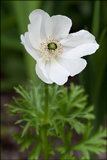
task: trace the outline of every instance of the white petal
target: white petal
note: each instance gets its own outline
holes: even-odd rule
[[[44,11],[40,9],[35,9],[37,10],[32,11],[29,16],[30,21],[32,24],[36,22],[36,18],[40,16],[42,17],[42,21],[40,29],[40,35],[43,42],[46,38],[45,27],[46,20],[47,21],[48,20],[50,16],[45,12]]]
[[[46,83],[51,84],[53,83],[51,80],[46,78],[41,70],[37,64],[36,65],[36,73],[40,79]]]
[[[86,60],[85,60],[81,58],[70,59],[62,58],[61,57],[57,59],[57,61],[59,64],[65,68],[67,69],[65,70],[68,70],[70,74],[70,76],[74,76],[79,73],[85,68],[87,63]]]
[[[28,53],[36,60],[37,60],[41,57],[39,51],[34,48],[33,47],[30,42],[29,37],[29,33],[27,32],[26,31],[25,35],[21,35],[21,41],[23,42],[21,42],[24,46]]]
[[[40,29],[42,21],[42,18],[40,14],[39,16],[35,18],[35,22],[33,24],[29,24],[28,27],[29,37],[30,41],[34,48],[39,50],[40,43],[42,42],[41,39],[40,34],[41,30]]]
[[[42,71],[45,77],[48,78],[49,78],[48,73],[46,71],[46,60],[47,60],[46,56],[44,56],[38,60],[37,63],[39,67]]]
[[[93,43],[95,40],[95,38],[92,34],[85,30],[82,30],[78,31],[79,32],[69,34],[66,38],[62,39],[61,42],[63,45],[64,46],[72,47],[76,47],[82,44],[89,43]]]
[[[48,61],[46,56],[44,56],[38,60],[37,63],[37,64],[41,70],[44,76],[50,81],[51,81],[49,77],[50,67],[50,61],[49,59]]]
[[[34,23],[35,22],[35,18],[40,15],[44,18],[42,19],[46,21],[50,16],[44,11],[40,9],[35,9],[37,10],[32,11],[29,16],[29,19],[31,23]]]
[[[67,82],[69,74],[69,72],[63,67],[59,64],[57,62],[55,59],[51,59],[51,66],[49,76],[51,80],[59,85],[62,85]]]
[[[62,46],[63,50],[63,53],[65,53],[70,51],[74,48]]]
[[[63,53],[61,57],[68,58],[77,58],[92,54],[96,52],[96,51],[99,47],[99,46],[96,42],[94,43],[83,44],[75,48],[70,50],[70,51]]]
[[[47,37],[51,36],[55,38],[60,39],[66,37],[68,35],[70,28],[72,24],[72,22],[68,17],[59,15],[55,15],[57,16],[53,16],[48,19],[45,26],[46,30],[46,33]]]

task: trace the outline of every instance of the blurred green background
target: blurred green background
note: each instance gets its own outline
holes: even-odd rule
[[[95,131],[99,125],[103,123],[105,118],[106,112],[106,100],[107,96],[106,91],[106,61],[107,47],[106,49],[107,43],[107,10],[106,12],[107,6],[107,1],[1,1],[1,93],[13,92],[13,86],[17,86],[19,84],[26,84],[28,79],[32,79],[35,83],[36,86],[43,82],[36,76],[35,69],[35,61],[26,51],[21,43],[20,39],[20,35],[25,33],[27,30],[27,26],[29,23],[28,15],[35,9],[42,9],[47,12],[50,16],[58,14],[67,16],[72,19],[73,25],[70,32],[74,32],[78,31],[82,29],[86,29],[94,35],[95,35],[97,41],[100,47],[96,53],[90,56],[83,57],[87,60],[88,64],[84,71],[77,76],[76,75],[77,83],[82,85],[86,90],[89,95],[89,104],[95,104],[95,111],[96,117],[95,124]]]

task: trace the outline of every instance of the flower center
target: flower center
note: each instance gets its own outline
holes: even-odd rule
[[[49,43],[48,45],[48,49],[50,50],[54,50],[58,47],[57,46],[56,44],[52,42],[53,43]]]
[[[46,56],[47,60],[49,60],[51,58],[55,58],[63,54],[63,50],[62,45],[59,40],[58,40],[54,38],[48,37],[50,38],[47,38],[45,42],[40,43],[40,52],[42,56]]]

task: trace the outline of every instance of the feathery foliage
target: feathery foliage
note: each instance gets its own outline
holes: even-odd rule
[[[73,150],[80,150],[83,154],[82,159],[90,159],[90,152],[97,154],[101,152],[105,152],[105,146],[106,141],[103,139],[106,135],[106,130],[103,131],[101,126],[95,135],[91,135],[92,128],[91,122],[95,117],[93,113],[94,107],[93,105],[89,106],[87,102],[89,97],[85,94],[85,90],[81,86],[75,85],[72,82],[69,88],[63,86],[59,87],[60,86],[56,85],[49,86],[49,104],[48,119],[47,124],[44,124],[44,94],[41,94],[42,87],[36,87],[32,84],[31,91],[23,87],[24,86],[15,87],[14,90],[22,96],[18,98],[13,97],[14,102],[10,104],[5,104],[12,109],[8,112],[12,115],[15,114],[21,114],[22,118],[16,121],[15,124],[19,124],[22,128],[22,133],[13,135],[13,138],[18,141],[18,144],[23,143],[19,151],[22,152],[26,149],[28,149],[30,145],[34,142],[36,142],[36,144],[32,151],[31,151],[29,156],[29,160],[34,159],[38,159],[40,154],[43,149],[43,145],[44,139],[42,132],[43,128],[47,128],[46,136],[52,136],[56,141],[58,137],[63,141],[64,145],[58,146],[54,149],[53,148],[54,142],[51,143],[48,149],[50,155],[54,154],[58,152],[60,155],[60,160],[68,158],[74,160],[77,158],[73,156]],[[76,145],[72,146],[72,140],[73,128],[78,134],[82,134],[83,136],[82,138]],[[35,136],[32,135],[28,129],[33,126],[35,132]],[[24,121],[26,122],[25,126],[20,125]],[[68,128],[66,131],[66,126],[70,126]]]

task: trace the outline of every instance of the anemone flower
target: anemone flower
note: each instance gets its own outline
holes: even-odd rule
[[[45,12],[43,10],[37,9],[33,11],[32,11],[29,16],[30,23],[28,26],[28,32],[27,32],[23,35],[21,35],[21,42],[24,46],[27,51],[36,61],[36,65],[35,69],[37,74],[40,79],[46,83],[50,84],[55,83],[59,85],[62,85],[67,82],[69,76],[74,76],[81,72],[86,66],[87,63],[85,59],[81,58],[81,57],[92,54],[93,53],[99,48],[99,46],[95,40],[95,38],[92,34],[85,30],[81,30],[77,32],[68,34],[72,25],[72,21],[68,17],[60,15],[56,15],[51,17]]]

